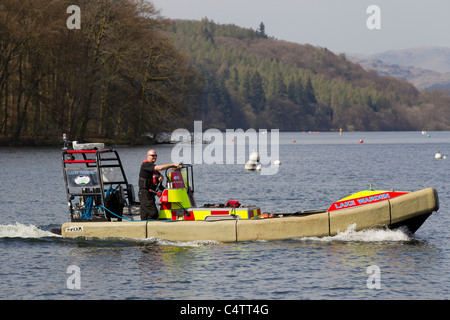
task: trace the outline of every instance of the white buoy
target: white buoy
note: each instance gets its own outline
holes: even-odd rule
[[[439,152],[435,154],[435,159],[444,159],[447,157],[445,156],[444,156]]]
[[[245,166],[245,170],[255,170],[257,165],[257,162],[253,160],[250,160],[246,162]]]
[[[281,162],[279,158],[278,160],[276,160],[274,161],[274,165],[281,165]]]
[[[254,150],[253,150],[249,157],[249,160],[252,161],[258,162],[260,161],[260,157],[258,152]]]

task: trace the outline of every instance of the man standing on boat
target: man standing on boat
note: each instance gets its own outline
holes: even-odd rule
[[[155,150],[152,149],[147,152],[147,158],[143,162],[140,169],[139,178],[139,190],[140,212],[141,220],[148,220],[152,219],[156,220],[158,217],[158,210],[155,201],[155,193],[153,191],[157,183],[163,181],[163,176],[159,174],[159,171],[165,170],[170,168],[181,169],[183,165],[177,165],[173,163],[170,164],[156,165],[157,155]],[[154,174],[155,176],[155,182],[154,179]]]

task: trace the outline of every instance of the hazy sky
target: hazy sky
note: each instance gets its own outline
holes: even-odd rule
[[[336,53],[376,53],[388,50],[394,50],[425,46],[433,46],[450,47],[450,0],[150,0],[165,18],[172,18],[200,20],[205,17],[221,24],[235,24],[242,27],[257,29],[260,23],[264,22],[266,33],[270,36],[280,39],[303,44],[307,43],[317,46],[326,47]],[[380,29],[369,29],[366,22],[374,13],[367,13],[367,8],[372,5],[377,5],[380,10]],[[373,24],[377,21],[369,19]]]

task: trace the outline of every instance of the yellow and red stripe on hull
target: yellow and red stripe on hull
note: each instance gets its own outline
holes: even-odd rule
[[[394,198],[408,193],[410,192],[381,191],[383,190],[364,190],[339,200],[339,201],[335,202],[329,207],[327,211],[329,212],[338,210],[351,208],[382,201]]]

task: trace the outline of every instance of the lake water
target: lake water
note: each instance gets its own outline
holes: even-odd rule
[[[450,299],[449,204],[450,132],[430,132],[428,136],[418,132],[345,133],[341,136],[337,133],[280,133],[279,155],[281,162],[278,173],[273,175],[245,171],[242,164],[213,165],[199,164],[194,167],[196,200],[199,205],[206,203],[224,203],[228,200],[238,200],[243,204],[257,204],[265,211],[294,211],[325,208],[344,195],[364,189],[371,184],[377,189],[390,189],[412,191],[428,187],[435,187],[439,193],[440,210],[432,215],[413,236],[398,230],[374,230],[355,232],[350,229],[334,237],[293,239],[278,241],[253,241],[237,243],[195,242],[176,243],[154,239],[143,240],[123,239],[65,239],[51,233],[50,229],[69,220],[61,164],[61,148],[0,148],[1,185],[0,192],[0,299],[104,299],[225,300],[375,299]],[[149,147],[118,147],[128,178],[136,186],[139,167]],[[153,146],[159,154],[158,163],[171,162],[172,145]],[[71,266],[78,268],[79,282],[70,282],[74,273]],[[433,155],[439,151],[449,159],[436,160]],[[373,282],[372,266],[376,267],[379,282]]]

